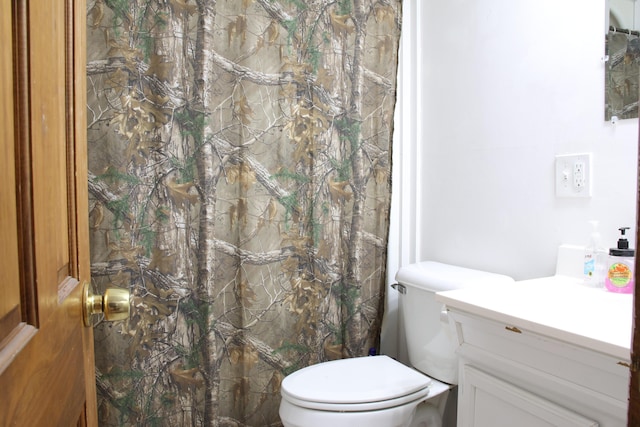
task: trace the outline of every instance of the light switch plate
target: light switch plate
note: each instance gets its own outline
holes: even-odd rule
[[[555,185],[556,197],[567,198],[587,198],[592,197],[592,189],[593,185],[592,178],[592,153],[581,153],[579,154],[568,154],[556,155],[555,164]]]

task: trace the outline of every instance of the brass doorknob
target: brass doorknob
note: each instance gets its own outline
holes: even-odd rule
[[[83,287],[83,317],[84,325],[88,327],[91,326],[91,315],[103,313],[105,320],[110,321],[124,320],[129,318],[130,309],[129,292],[128,290],[117,288],[108,288],[103,295],[99,295],[93,294],[88,283],[85,283]]]

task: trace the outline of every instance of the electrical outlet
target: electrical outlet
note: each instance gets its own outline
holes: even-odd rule
[[[570,154],[556,155],[555,166],[555,183],[556,197],[569,198],[587,198],[592,196],[592,153],[583,153],[581,154]]]

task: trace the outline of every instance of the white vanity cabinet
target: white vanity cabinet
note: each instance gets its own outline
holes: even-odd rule
[[[566,292],[543,294],[545,285],[556,291],[562,280],[517,282],[507,289],[497,288],[489,293],[466,289],[441,293],[437,298],[447,306],[448,322],[458,336],[459,374],[458,427],[499,427],[585,426],[626,427],[629,374],[629,356],[632,300],[630,296],[611,296],[602,291],[569,284]],[[629,342],[625,343],[626,330],[618,334],[607,321],[615,322],[625,318],[627,309]],[[548,302],[549,297],[555,297],[562,301]],[[587,296],[580,295],[585,289]],[[563,296],[568,298],[562,303]]]

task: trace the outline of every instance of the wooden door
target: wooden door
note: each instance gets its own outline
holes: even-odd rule
[[[97,425],[92,329],[83,327],[81,303],[81,283],[89,280],[86,168],[85,70],[85,3],[77,0],[0,0],[0,29],[2,40],[0,55],[0,133],[1,137],[0,204],[0,425],[43,426]]]
[[[638,136],[638,181],[637,186],[638,190],[636,202],[636,252],[634,278],[635,282],[634,297],[634,307],[632,323],[632,332],[631,365],[631,377],[629,388],[628,427],[634,427],[640,425],[640,282],[640,181],[640,130]]]

